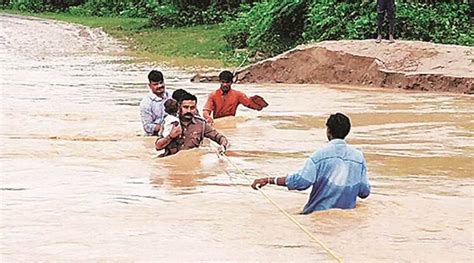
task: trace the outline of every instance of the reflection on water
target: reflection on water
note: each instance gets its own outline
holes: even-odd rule
[[[331,259],[274,207],[248,186],[249,182],[231,165],[216,155],[211,145],[207,143],[200,149],[183,152],[168,158],[156,158],[154,138],[142,136],[137,104],[146,93],[146,75],[153,66],[124,63],[128,59],[115,54],[114,42],[97,32],[86,39],[81,38],[76,27],[59,23],[0,16],[1,147],[1,237],[0,250],[5,261],[208,261],[326,261]],[[239,117],[218,119],[215,126],[231,140],[228,157],[252,177],[284,175],[300,169],[308,155],[326,143],[325,122],[328,115],[337,111],[345,112],[352,118],[353,126],[348,141],[365,152],[373,187],[372,197],[359,202],[356,209],[324,211],[305,216],[299,214],[308,197],[308,192],[292,192],[269,185],[267,193],[346,261],[472,261],[472,219],[474,136],[473,98],[461,95],[413,93],[365,88],[330,87],[319,85],[273,85],[235,85],[240,91],[265,97],[271,106],[260,112],[239,108]],[[173,69],[164,69],[168,89],[184,88],[198,95],[199,109],[215,84],[195,84],[188,81],[190,73]]]
[[[202,180],[215,175],[212,172],[222,173],[224,167],[222,166],[215,154],[205,152],[200,149],[193,149],[193,150],[178,152],[178,154],[165,158],[161,158],[156,160],[159,169],[156,169],[156,174],[152,175],[151,179],[151,183],[158,187],[189,189],[194,189],[200,185],[205,185]]]

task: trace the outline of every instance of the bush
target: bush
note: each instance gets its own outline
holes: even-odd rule
[[[150,20],[151,25],[155,27],[163,28],[169,26],[180,26],[184,25],[183,19],[180,15],[179,11],[178,10],[175,6],[171,5],[164,5],[157,7],[154,11]]]
[[[167,1],[160,1],[163,3],[167,3],[172,5],[176,7],[180,10],[184,10],[189,7],[192,6],[200,10],[205,10],[212,6],[216,9],[222,11],[228,11],[228,12],[239,9],[242,4],[250,4],[254,2],[258,2],[258,0],[169,0]]]
[[[149,18],[156,9],[158,6],[158,2],[155,0],[141,0],[137,1],[130,1],[128,5],[120,12],[120,15],[126,17],[148,18]]]
[[[167,27],[188,26],[208,24],[216,24],[224,21],[226,17],[230,16],[230,12],[220,9],[216,5],[212,5],[204,9],[200,9],[199,7],[192,5],[185,7],[179,8],[174,5],[168,4],[170,5],[163,5],[156,8],[151,16],[150,22],[152,26],[163,28]]]
[[[397,34],[400,38],[414,40],[431,41],[437,43],[449,44],[474,45],[474,30],[471,23],[469,14],[471,11],[469,5],[465,4],[459,4],[439,3],[432,6],[422,4],[402,3],[397,6]]]
[[[268,55],[272,55],[283,51],[293,46],[301,41],[301,35],[305,27],[305,15],[308,4],[308,0],[285,0],[281,1],[267,1],[255,4],[249,11],[240,12],[236,21],[227,21],[226,25],[228,28],[225,33],[224,37],[231,47],[238,48],[242,48],[249,47],[252,52],[261,51]]]
[[[407,40],[414,40],[431,41],[437,43],[450,44],[473,45],[473,29],[470,23],[469,14],[471,11],[469,5],[461,3],[438,3],[430,5],[411,1],[399,1],[396,7],[396,37]],[[348,39],[366,39],[375,37],[376,33],[376,24],[377,16],[375,6],[372,2],[356,3],[338,3],[334,0],[327,0],[325,1],[316,1],[311,5],[308,17],[308,26],[303,35],[306,41],[314,41]],[[388,32],[386,23],[384,32]]]
[[[82,5],[78,6],[69,8],[69,13],[74,15],[81,16],[113,16],[134,17],[138,17],[145,18],[150,16],[154,12],[157,7],[157,1],[153,0],[110,0],[106,1],[98,0],[88,0]]]
[[[84,0],[14,0],[10,1],[2,1],[2,5],[7,6],[10,8],[25,12],[35,12],[56,11],[63,11],[72,6],[76,6],[81,4],[85,2]]]
[[[325,40],[350,39],[361,39],[372,38],[376,30],[376,22],[377,16],[374,2],[350,3],[339,3],[335,0],[327,0],[323,1],[316,1],[310,6],[307,18],[307,27],[302,35],[306,41],[312,41],[317,42]]]
[[[10,6],[13,9],[18,10],[24,12],[42,12],[47,11],[51,9],[51,6],[47,5],[44,4],[42,0],[15,0],[11,1]]]
[[[307,0],[284,0],[280,2],[277,2],[269,14],[266,14],[256,25],[248,40],[248,45],[251,50],[257,50],[270,55],[275,55],[276,53],[280,53],[292,47],[301,42],[301,36],[305,26],[305,16],[307,8]]]
[[[255,28],[260,21],[274,8],[275,2],[266,1],[264,2],[258,3],[253,6],[246,5],[242,6],[242,11],[238,14],[237,19],[229,19],[225,24],[225,28],[224,38],[229,45],[234,48],[245,48],[249,46],[247,42],[251,34],[251,32],[255,32]]]
[[[245,12],[238,15],[237,19],[226,21],[228,28],[225,34],[225,39],[231,48],[248,48],[252,54],[258,51],[265,52],[270,55],[281,52],[303,42],[348,39],[367,39],[374,38],[376,34],[377,15],[374,1],[309,0],[292,0],[274,1],[269,0],[256,4]],[[446,44],[474,45],[474,30],[472,26],[471,15],[473,11],[467,3],[448,1],[443,1],[429,4],[417,1],[399,0],[396,9],[396,37],[408,40],[420,40]]]

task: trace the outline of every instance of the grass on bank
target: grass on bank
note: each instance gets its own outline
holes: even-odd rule
[[[79,24],[90,27],[102,27],[105,32],[128,45],[130,49],[130,55],[136,57],[140,60],[152,61],[170,65],[187,67],[191,66],[198,67],[210,67],[217,68],[225,66],[233,66],[236,62],[231,62],[232,52],[227,47],[223,35],[222,25],[210,25],[161,29],[148,27],[148,20],[143,18],[103,17],[81,17],[75,16],[65,13],[32,13],[18,12],[10,10],[0,10],[7,13],[32,16]]]

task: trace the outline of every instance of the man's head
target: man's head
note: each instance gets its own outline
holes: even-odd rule
[[[349,132],[351,127],[350,120],[348,117],[341,113],[337,113],[335,114],[331,114],[326,123],[328,140],[337,139],[344,139],[347,135]]]
[[[172,98],[176,100],[179,103],[180,102],[182,97],[186,94],[188,94],[188,92],[186,90],[182,89],[179,89],[175,90],[172,94]]]
[[[196,113],[197,98],[196,96],[189,93],[185,93],[181,98],[180,104],[180,113],[179,115],[181,120],[186,122],[187,121],[191,121],[194,116]]]
[[[166,100],[164,104],[165,110],[165,112],[171,115],[176,115],[178,111],[179,108],[178,103],[176,100],[171,98],[171,99]]]
[[[221,86],[220,85],[221,90],[225,93],[229,91],[231,88],[231,87],[233,80],[233,74],[229,71],[222,71],[219,75],[219,79]]]
[[[164,78],[162,73],[161,72],[156,70],[152,70],[148,75],[149,84],[148,85],[151,91],[156,95],[162,98],[165,92]]]

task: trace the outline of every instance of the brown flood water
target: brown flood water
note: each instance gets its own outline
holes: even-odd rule
[[[0,249],[2,262],[23,261],[273,261],[300,262],[333,261],[330,257],[247,183],[229,163],[218,158],[209,146],[185,152],[166,159],[157,159],[153,146],[154,138],[144,136],[139,122],[138,103],[146,93],[146,75],[153,66],[128,64],[113,41],[96,31],[85,32],[76,26],[48,21],[0,15],[1,153],[1,202]],[[347,140],[363,151],[367,158],[373,194],[352,210],[333,210],[304,216],[298,214],[307,200],[308,192],[290,192],[283,188],[267,187],[266,192],[346,262],[379,261],[472,262],[474,258],[473,215],[474,98],[462,95],[413,93],[376,89],[333,87],[321,85],[235,85],[248,94],[261,94],[271,105],[261,113],[241,108],[236,118],[218,120],[216,127],[231,140],[229,158],[241,168],[257,176],[283,176],[300,168],[306,157],[326,143],[324,123],[328,115],[337,111],[345,112],[351,117],[354,126]],[[184,88],[198,95],[200,108],[215,84],[194,84],[189,82],[190,72],[163,67],[168,89]]]

